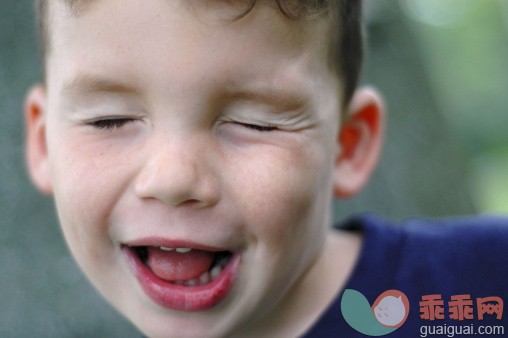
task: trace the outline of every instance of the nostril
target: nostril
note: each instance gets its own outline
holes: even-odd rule
[[[192,206],[201,204],[202,202],[196,199],[188,199],[190,200],[186,200],[180,203],[180,206]]]

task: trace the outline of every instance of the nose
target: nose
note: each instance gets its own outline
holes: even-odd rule
[[[136,178],[134,191],[138,197],[144,199],[155,199],[172,206],[191,205],[199,207],[208,207],[217,203],[219,196],[218,183],[211,164],[210,152],[205,143],[190,138],[176,137],[171,140],[161,140],[153,142],[149,145],[148,157]]]

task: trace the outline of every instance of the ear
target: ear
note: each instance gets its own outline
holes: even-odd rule
[[[52,193],[52,186],[50,176],[46,136],[46,94],[43,85],[36,85],[31,89],[27,95],[24,108],[25,120],[25,128],[26,132],[25,139],[25,152],[28,169],[31,178],[35,186],[43,193],[49,195]]]
[[[335,163],[334,182],[334,193],[336,197],[341,198],[350,197],[358,193],[368,180],[378,161],[381,149],[384,131],[384,120],[385,116],[384,107],[380,96],[373,88],[360,88],[355,93],[348,107],[346,117],[337,137],[340,151],[337,156]]]

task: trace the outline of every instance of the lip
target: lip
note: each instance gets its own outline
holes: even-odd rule
[[[235,251],[227,265],[216,279],[207,284],[189,287],[168,282],[158,277],[143,263],[135,252],[127,246],[123,246],[123,250],[127,257],[130,267],[132,271],[146,295],[159,305],[166,308],[179,311],[187,311],[192,312],[210,309],[224,299],[229,293],[233,286],[237,273],[237,269],[240,262],[240,254]],[[179,241],[167,241],[163,243],[157,241],[157,246],[184,247],[191,247],[197,249],[203,248],[203,246]],[[146,240],[140,240],[140,246],[145,246],[147,242]],[[217,248],[208,251],[224,251]],[[135,245],[129,242],[130,247]]]

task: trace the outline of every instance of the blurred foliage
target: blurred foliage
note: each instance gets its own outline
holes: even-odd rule
[[[467,174],[464,169],[468,160],[466,151],[445,115],[443,108],[436,99],[432,76],[425,65],[427,56],[423,53],[422,46],[413,29],[415,22],[407,17],[396,1],[367,1],[367,14],[368,50],[363,82],[377,87],[385,97],[388,114],[388,124],[385,149],[379,167],[367,188],[358,196],[352,200],[336,202],[336,217],[342,217],[352,212],[372,211],[393,218],[401,218],[417,216],[443,216],[459,214],[469,214],[475,212],[467,183]]]
[[[429,74],[433,95],[453,133],[459,137],[459,141],[466,151],[468,159],[464,169],[477,208],[482,212],[508,212],[508,97],[507,93],[508,87],[508,2],[501,0],[400,0],[401,6],[410,22],[411,28],[420,45],[420,53],[423,57],[425,69]]]
[[[391,218],[469,214],[477,211],[507,211],[508,134],[504,130],[508,125],[508,95],[504,94],[508,85],[508,2],[501,0],[371,0],[367,2],[368,39],[369,51],[362,83],[373,83],[384,94],[389,114],[386,143],[381,163],[368,187],[357,198],[335,202],[335,218],[343,218],[353,212],[372,211]],[[0,147],[2,157],[0,164],[0,284],[1,290],[0,337],[136,337],[138,333],[95,293],[68,254],[60,234],[51,200],[36,193],[30,184],[24,169],[22,118],[21,113],[24,94],[31,84],[40,79],[31,0],[5,0],[0,6]]]

